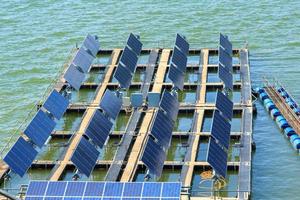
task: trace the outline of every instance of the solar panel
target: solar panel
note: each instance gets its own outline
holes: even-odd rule
[[[186,71],[187,61],[187,56],[176,47],[175,46],[173,50],[171,62],[176,65],[179,70],[184,73]]]
[[[232,73],[232,57],[228,54],[220,47],[219,48],[219,61],[224,68],[228,70],[228,71]]]
[[[189,43],[179,34],[177,34],[176,37],[175,45],[186,55],[188,55],[189,51]]]
[[[116,94],[108,89],[105,92],[104,97],[103,95],[102,99],[100,103],[100,106],[111,118],[116,119],[120,111],[122,104],[122,100],[116,96]]]
[[[87,51],[85,51],[83,47],[81,47],[76,54],[73,60],[73,64],[76,66],[80,67],[84,73],[86,73],[88,72],[91,65],[93,61],[94,57],[90,55]]]
[[[67,70],[64,75],[64,78],[74,89],[79,90],[81,85],[85,78],[85,74],[81,72],[72,64],[71,64]]]
[[[3,159],[4,160],[6,164],[8,164],[11,170],[20,176],[23,177],[26,172],[31,165],[36,156],[38,152],[36,151],[32,145],[27,142],[21,137],[19,137],[17,141],[8,152]]]
[[[217,93],[216,101],[216,105],[217,109],[221,112],[224,117],[231,121],[233,113],[233,103],[226,95],[219,91]]]
[[[170,117],[174,122],[176,120],[179,108],[179,104],[177,96],[173,95],[169,92],[166,90],[164,90],[163,94],[161,99],[160,106]]]
[[[211,131],[211,135],[216,139],[228,150],[230,137],[230,132],[231,126],[229,122],[222,116],[220,114],[216,109],[214,112],[214,113],[212,125]]]
[[[24,134],[30,138],[37,146],[42,147],[45,143],[48,138],[55,127],[56,123],[45,113],[41,110],[40,109],[29,124],[24,131]]]
[[[229,42],[227,35],[226,37],[222,34],[220,32],[220,46],[222,46],[228,55],[229,54],[231,57],[232,53],[232,45],[230,41]]]
[[[54,89],[45,102],[43,106],[45,108],[57,119],[59,119],[62,117],[66,110],[69,104],[69,103],[68,99],[67,99]]]
[[[132,93],[131,95],[131,99],[130,97],[132,107],[137,108],[137,107],[141,107],[143,103],[143,94],[141,93]]]
[[[166,148],[168,148],[171,140],[173,126],[173,122],[171,118],[169,116],[165,115],[163,111],[159,110],[157,113],[155,120],[154,120],[152,128],[151,133],[158,141],[159,144]]]
[[[142,49],[142,44],[138,38],[133,34],[131,33],[127,41],[127,45],[135,52],[137,56],[139,56]]]
[[[96,56],[98,52],[100,47],[100,43],[99,42],[95,37],[96,36],[93,36],[89,34],[88,34],[85,39],[83,43],[83,47],[84,45],[90,52],[92,56],[96,57]]]
[[[120,59],[120,63],[121,61],[124,65],[126,67],[133,73],[135,72],[136,67],[138,59],[138,58],[135,53],[126,46],[123,51],[122,55]]]
[[[182,91],[183,90],[184,80],[184,74],[177,68],[171,63],[169,68],[169,72],[168,76],[169,78],[173,83],[175,87]]]
[[[99,152],[94,146],[83,137],[82,137],[73,154],[71,158],[71,160],[81,173],[85,174],[88,178],[89,177],[96,164],[96,162],[100,153]]]
[[[85,133],[93,142],[101,148],[102,148],[105,143],[113,125],[113,123],[108,120],[99,110],[96,110],[91,120],[90,121]]]
[[[148,92],[148,97],[147,95],[148,101],[148,106],[151,107],[157,107],[159,106],[160,98],[160,93],[150,92]]]
[[[25,197],[25,199],[30,199],[34,200],[41,199],[52,199],[50,200],[59,199],[77,200],[84,199],[92,200],[111,199],[126,199],[131,200],[136,199],[136,200],[140,199],[144,200],[153,199],[163,199],[174,200],[172,199],[180,200],[181,182],[123,182],[106,182],[72,181],[30,181]]]
[[[227,169],[227,153],[216,143],[214,139],[210,138],[209,148],[208,153],[207,161],[212,167],[214,169],[216,173],[224,178],[226,177]]]
[[[127,88],[129,87],[131,83],[132,75],[129,69],[125,67],[119,62],[118,66],[114,75],[114,76],[118,81],[122,89],[123,88]]]
[[[220,79],[224,82],[225,88],[232,90],[233,90],[233,79],[232,74],[219,64],[218,74]]]
[[[153,139],[149,138],[143,155],[141,160],[142,160],[149,170],[150,173],[155,175],[158,177],[160,177],[163,169],[164,162],[166,157],[166,153],[164,151]]]

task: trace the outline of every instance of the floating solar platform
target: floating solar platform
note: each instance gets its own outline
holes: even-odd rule
[[[213,49],[201,48],[189,43],[189,39],[180,34],[174,34],[173,45],[167,48],[154,47],[150,49],[143,48],[143,38],[134,34],[128,34],[128,39],[124,40],[122,48],[114,49],[101,49],[101,42],[94,35],[87,35],[66,66],[57,82],[39,107],[45,114],[33,123],[35,127],[29,131],[21,130],[22,137],[8,152],[4,160],[5,165],[0,170],[0,176],[3,178],[8,169],[21,176],[25,176],[28,169],[46,169],[51,166],[50,181],[31,182],[26,195],[26,199],[103,199],[175,199],[206,197],[212,199],[211,195],[202,191],[196,180],[202,171],[213,170],[232,184],[231,170],[239,177],[236,183],[236,192],[221,192],[225,199],[249,199],[251,192],[252,107],[250,71],[247,49],[233,49],[229,38],[224,35],[216,36],[219,45]],[[46,141],[52,138],[64,138],[68,143],[53,161],[42,160],[37,156],[39,151],[52,153]],[[84,94],[84,90],[90,88],[94,91],[90,99],[84,102],[69,101],[73,95]],[[229,150],[233,140],[244,145],[239,150],[239,161],[231,160],[233,156]],[[230,120],[237,114],[241,116],[241,132],[228,132],[230,124],[236,120]],[[207,126],[206,113],[218,113],[212,122],[213,130],[203,130],[202,127]],[[88,175],[90,181],[97,175],[100,168],[106,182],[85,182]],[[232,88],[241,90],[240,100],[232,102]],[[70,113],[79,113],[83,116],[75,122],[67,121]],[[217,71],[222,82],[208,80],[212,71]],[[216,89],[216,101],[209,102],[207,97],[212,88]],[[71,132],[65,128],[64,120],[79,126]],[[240,82],[233,82],[232,77],[232,69],[241,76]],[[190,188],[187,196],[180,194],[181,185]],[[50,121],[61,125],[63,130],[53,130]],[[160,183],[160,176],[169,182],[178,181],[182,184]],[[76,173],[80,174],[78,181],[71,183],[72,177]],[[232,57],[238,57],[239,62],[232,65]],[[220,57],[220,61],[211,62],[213,57]],[[34,114],[24,128],[31,126],[30,121],[34,119]],[[204,145],[212,147],[211,151],[203,149]],[[148,177],[150,182],[136,183],[143,180]],[[192,81],[192,77],[197,77],[196,82]],[[70,182],[56,181],[66,179]],[[110,144],[115,148],[112,152]],[[27,185],[27,180],[21,179]],[[42,130],[37,129],[46,125]],[[200,189],[195,191],[195,186]]]

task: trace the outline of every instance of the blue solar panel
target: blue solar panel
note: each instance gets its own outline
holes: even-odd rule
[[[9,151],[5,156],[3,160],[8,164],[11,170],[20,176],[23,177],[23,176],[31,165],[36,156],[38,152],[36,151],[32,145],[27,142],[21,137],[19,137],[19,138]]]
[[[129,69],[125,67],[119,62],[118,66],[114,75],[114,76],[118,81],[122,89],[123,88],[127,88],[129,87],[131,83],[132,75]]]
[[[177,34],[176,37],[175,45],[186,55],[188,55],[189,51],[189,43],[179,34]]]
[[[150,173],[155,175],[158,177],[160,177],[163,169],[164,162],[166,157],[166,153],[164,151],[153,139],[149,138],[143,155],[141,160],[142,160],[149,170]]]
[[[181,183],[177,182],[179,183],[165,183],[163,184],[162,195],[164,197],[178,197],[176,198],[180,197],[181,187]]]
[[[46,193],[47,196],[64,196],[65,191],[67,184],[67,182],[58,182],[54,181],[56,182],[49,182],[48,185]]]
[[[144,183],[126,183],[124,186],[123,194],[123,198],[124,196],[127,197],[140,197],[142,192],[143,184]]]
[[[82,137],[80,141],[71,158],[71,160],[81,173],[85,174],[88,178],[89,177],[96,164],[96,162],[100,153],[99,152],[94,146],[83,137]]]
[[[132,107],[136,108],[137,107],[141,107],[143,103],[143,94],[141,93],[132,93],[130,99]]]
[[[64,75],[64,78],[74,89],[79,90],[81,85],[85,78],[85,74],[81,72],[72,64],[71,64],[67,70]]]
[[[86,182],[81,182],[77,181],[79,182],[68,182],[67,187],[65,192],[65,196],[83,196],[86,184]]]
[[[127,41],[127,45],[137,54],[135,55],[140,55],[140,53],[142,49],[142,44],[138,38],[133,34],[131,33]]]
[[[87,73],[88,72],[91,65],[93,61],[94,57],[91,55],[81,47],[76,54],[73,60],[73,64],[76,66],[80,67],[81,68],[83,72]]]
[[[174,86],[180,90],[183,90],[184,82],[184,76],[183,72],[182,72],[171,63],[169,68],[169,72],[168,76],[171,81],[173,82]]]
[[[63,198],[61,197],[46,197],[43,199],[48,200],[63,200]]]
[[[53,114],[55,118],[59,119],[62,117],[66,110],[69,104],[69,103],[68,99],[67,99],[54,89],[45,102],[43,106],[45,108],[52,114]]]
[[[96,36],[93,36],[89,34],[88,34],[85,39],[83,43],[83,47],[84,46],[90,51],[91,55],[93,55],[95,58],[98,52],[100,47],[100,43],[99,42],[95,37]]]
[[[187,61],[187,56],[176,47],[175,46],[173,50],[171,62],[176,65],[179,70],[184,73],[186,71]]]
[[[105,183],[97,182],[88,182],[86,186],[85,193],[84,195],[87,196],[102,196],[104,189],[104,187]]]
[[[160,93],[150,92],[148,92],[147,101],[148,99],[148,106],[151,107],[157,107],[159,106],[160,98]]]
[[[24,132],[37,146],[42,147],[51,134],[51,133],[55,127],[56,123],[45,113],[41,110],[40,109],[32,120],[27,127]]]
[[[122,106],[122,101],[121,99],[117,97],[115,93],[107,89],[100,103],[100,106],[111,118],[116,119],[116,118],[118,115]]]
[[[113,125],[113,123],[106,118],[99,110],[96,110],[86,130],[85,134],[97,145],[101,148],[102,148],[105,143]]]
[[[222,46],[226,52],[227,54],[232,55],[232,45],[230,41],[229,42],[228,37],[220,33],[220,46]]]
[[[27,190],[26,195],[39,196],[43,196],[45,193],[48,183],[47,181],[32,181],[29,185]]]
[[[162,183],[145,183],[143,189],[142,197],[160,197],[161,195],[161,191]]]
[[[125,67],[127,67],[133,74],[135,71],[136,67],[138,59],[138,58],[134,52],[127,47],[125,47],[123,51],[122,55],[120,59],[120,63],[121,61]]]
[[[171,140],[172,135],[173,123],[172,119],[168,116],[163,113],[163,111],[159,110],[157,113],[157,114],[152,127],[151,134],[157,139],[159,144],[166,148],[168,148]]]
[[[216,105],[217,109],[221,112],[224,117],[231,121],[233,113],[233,103],[226,95],[219,91],[217,92]]]
[[[165,89],[161,99],[160,106],[163,110],[167,112],[167,113],[171,118],[174,122],[176,120],[179,108],[179,104],[177,96],[173,95],[169,92],[166,90]]]
[[[211,135],[216,139],[217,139],[227,150],[229,146],[230,134],[231,125],[230,124],[224,117],[220,115],[220,113],[216,110],[215,112],[214,110],[213,123],[212,121]]]
[[[152,182],[124,182],[126,183],[118,182],[99,182],[77,181],[67,181],[69,182],[61,181],[31,181],[29,184],[28,189],[26,193],[26,199],[44,199],[53,198],[73,200],[85,199],[90,200],[96,200],[116,198],[119,199],[144,199],[142,200],[151,199],[177,199],[179,200],[181,188],[181,182],[168,182],[164,183]],[[40,188],[37,193],[32,191],[38,191],[34,187]]]
[[[233,79],[232,74],[219,64],[218,74],[220,79],[224,82],[225,88],[228,89],[233,90]]]
[[[25,197],[25,200],[44,200],[44,198],[42,197]]]
[[[122,195],[122,194],[124,183],[118,182],[107,182],[105,188],[103,196],[112,197],[121,197]]]
[[[217,144],[213,138],[210,138],[209,148],[208,153],[207,161],[212,167],[218,175],[222,176],[224,178],[226,177],[227,169],[227,153]]]
[[[232,57],[228,54],[220,47],[219,48],[219,61],[224,68],[228,70],[228,71],[232,73]]]

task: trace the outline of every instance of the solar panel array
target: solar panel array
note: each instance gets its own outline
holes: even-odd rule
[[[226,95],[219,91],[217,93],[216,102],[216,106],[218,110],[222,113],[222,115],[230,121],[232,120],[233,110],[233,103]]]
[[[222,144],[227,150],[229,146],[230,134],[231,125],[230,124],[218,111],[214,111],[213,121],[212,123],[211,136],[213,137],[221,144]]]
[[[116,119],[116,118],[118,115],[122,106],[122,101],[121,99],[117,97],[115,93],[107,89],[104,94],[100,103],[100,106],[111,118]]]
[[[50,118],[44,111],[40,110],[39,110],[33,119],[29,124],[25,130],[24,133],[31,139],[33,143],[40,147],[42,147],[46,141],[48,139],[56,124],[53,119]]]
[[[85,133],[93,142],[95,144],[101,148],[102,148],[106,141],[113,126],[113,123],[98,110],[96,110],[88,125],[86,130]]]
[[[71,87],[77,90],[79,90],[80,87],[85,78],[85,74],[83,74],[88,72],[92,63],[98,52],[100,47],[99,41],[98,41],[96,36],[92,36],[88,34],[85,39],[83,43],[81,48],[79,48],[64,75],[64,79],[69,83]]]
[[[179,182],[110,182],[103,182],[63,181],[30,181],[25,197],[25,200],[31,200],[54,199],[58,200],[69,199],[69,200],[74,199],[104,200],[113,199],[127,199],[144,200],[148,199],[157,200],[167,199],[172,200],[179,200],[181,192],[181,183]]]
[[[96,162],[98,158],[100,153],[96,148],[95,146],[91,144],[88,140],[83,137],[82,137],[75,150],[71,158],[71,160],[81,173],[85,174],[88,178],[89,177],[96,164]]]
[[[226,177],[227,171],[227,153],[220,145],[216,143],[215,139],[211,137],[210,140],[209,145],[209,149],[207,158],[207,162],[212,166],[216,173],[224,178]]]
[[[170,145],[172,134],[173,127],[178,113],[179,108],[179,104],[177,96],[173,91],[173,93],[169,92],[165,89],[162,96],[159,106],[160,109],[157,112],[151,128],[151,133],[152,137],[149,137],[148,141],[145,148],[144,153],[141,159],[149,170],[150,174],[153,174],[160,178],[163,168],[164,162],[166,158],[166,152]],[[152,139],[153,136],[155,140]]]
[[[43,107],[49,111],[56,119],[60,119],[63,115],[67,109],[68,105],[69,105],[69,101],[57,91],[55,90],[53,90],[51,94],[50,94],[48,98],[43,105]]]
[[[219,56],[219,68],[218,73],[219,77],[224,83],[226,89],[228,89],[233,90],[233,86],[232,65],[232,45],[230,41],[229,41],[227,37],[220,33],[220,37]]]
[[[5,156],[3,159],[9,166],[11,170],[17,174],[22,177],[24,175],[31,165],[38,153],[31,144],[24,140],[24,138],[20,137],[19,137],[17,141],[7,154]]]
[[[173,82],[174,87],[180,90],[183,90],[184,82],[184,74],[186,70],[187,62],[187,55],[189,51],[189,45],[185,38],[178,34],[177,33],[176,38],[175,45],[173,50],[172,57],[170,63],[168,78]]]
[[[118,81],[120,85],[121,88],[128,88],[130,85],[133,75],[135,72],[138,60],[138,56],[140,55],[142,48],[142,44],[138,38],[138,37],[131,33],[128,38],[126,46],[125,46],[119,61],[118,66],[114,75],[114,76]]]

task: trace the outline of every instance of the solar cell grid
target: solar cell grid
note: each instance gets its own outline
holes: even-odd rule
[[[138,38],[133,34],[131,33],[127,41],[127,45],[137,54],[135,55],[140,55],[140,53],[142,49],[142,44]]]
[[[21,137],[17,140],[17,141],[8,152],[3,159],[4,160],[6,164],[8,164],[11,170],[20,176],[23,177],[26,172],[31,165],[36,156],[38,152],[36,151],[32,145],[27,142]]]
[[[217,92],[216,105],[217,109],[222,113],[224,117],[231,121],[232,120],[233,110],[233,103],[226,95],[219,91]]]
[[[76,90],[78,91],[79,90],[81,85],[85,78],[85,74],[81,72],[72,64],[71,64],[67,70],[64,75],[64,79]]]
[[[232,74],[223,67],[220,64],[219,66],[218,73],[219,77],[224,83],[226,89],[234,90],[233,89],[233,79]]]
[[[163,183],[159,182],[124,182],[126,183],[118,182],[100,182],[78,181],[31,181],[29,184],[28,189],[26,193],[26,199],[42,199],[47,198],[70,199],[78,199],[95,200],[116,198],[123,199],[141,199],[145,200],[150,198],[152,200],[156,198],[161,199],[165,198],[170,200],[171,198],[179,199],[180,195],[181,187],[181,182],[167,182]],[[43,188],[38,192],[32,192],[34,187]]]
[[[174,122],[176,120],[179,108],[179,104],[177,96],[173,95],[169,92],[166,90],[164,90],[163,94],[161,99],[160,106],[163,110],[167,112],[167,113],[171,118]]]
[[[73,64],[76,66],[80,67],[84,73],[86,73],[88,72],[91,65],[93,61],[94,57],[90,55],[87,51],[85,51],[83,47],[81,47],[76,54],[73,60]]]
[[[129,69],[125,67],[119,62],[118,66],[114,75],[114,76],[118,81],[120,85],[121,88],[128,88],[130,86],[132,78],[132,75]]]
[[[82,137],[73,154],[71,158],[71,160],[81,173],[85,174],[88,178],[89,177],[96,164],[97,159],[100,153],[99,152],[94,146],[83,137]]]
[[[100,105],[100,106],[111,118],[116,119],[119,113],[122,106],[122,100],[116,96],[115,92],[113,92],[108,89],[107,89],[104,94],[104,95],[101,100]]]
[[[96,110],[91,120],[90,121],[85,133],[93,142],[101,148],[102,148],[105,143],[113,125],[113,123],[106,118],[99,110]]]
[[[69,101],[56,90],[54,89],[49,96],[45,102],[43,106],[45,108],[57,119],[60,119],[63,115],[65,112],[69,104]]]
[[[173,83],[175,87],[182,91],[183,90],[184,80],[184,75],[178,68],[173,65],[173,63],[171,63],[170,66],[168,76],[169,78]]]
[[[226,177],[227,169],[227,153],[216,143],[214,139],[210,138],[208,154],[207,158],[207,162],[211,165],[216,172],[218,174],[225,178]]]
[[[216,139],[228,150],[230,137],[230,132],[231,126],[229,122],[222,116],[220,114],[216,109],[214,112],[214,113],[212,125],[211,131],[211,135]]]
[[[189,43],[179,34],[177,34],[176,37],[175,45],[186,55],[188,55],[189,51]]]
[[[56,123],[44,112],[41,110],[40,109],[29,124],[24,131],[24,134],[28,136],[37,146],[42,147],[45,143],[48,138],[55,127]]]
[[[171,62],[176,65],[179,70],[184,73],[186,71],[187,61],[187,56],[176,47],[175,46],[173,50]]]
[[[219,48],[219,61],[223,67],[227,70],[232,73],[233,69],[232,68],[232,57],[228,54],[220,47]]]
[[[95,37],[89,34],[88,34],[85,39],[83,43],[83,47],[84,45],[88,50],[89,48],[89,50],[94,57],[96,57],[97,54],[100,47],[100,43],[99,42]]]
[[[220,33],[220,46],[222,46],[226,52],[227,54],[232,55],[232,45],[230,41],[229,41],[227,37],[224,37],[226,36]]]
[[[134,52],[127,47],[125,47],[123,51],[122,55],[120,59],[120,63],[121,61],[124,65],[126,67],[132,72],[130,73],[134,73],[135,71],[138,59],[138,58]]]

